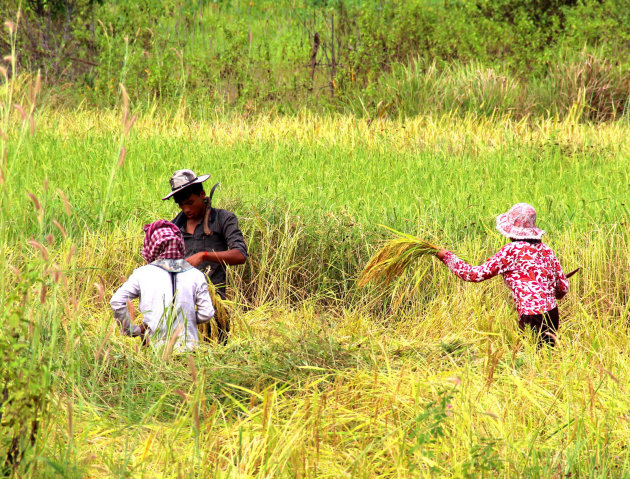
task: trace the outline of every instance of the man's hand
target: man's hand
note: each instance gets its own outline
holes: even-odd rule
[[[244,264],[246,260],[245,256],[239,249],[232,249],[225,251],[205,251],[194,254],[187,258],[186,261],[194,267],[198,267],[198,265],[206,261],[223,264],[224,265],[235,265]]]
[[[195,254],[194,254],[186,258],[186,261],[194,267],[197,267],[206,260],[206,252],[200,252]]]

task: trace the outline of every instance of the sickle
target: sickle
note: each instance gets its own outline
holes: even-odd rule
[[[566,275],[567,279],[574,275],[575,274],[580,270],[579,266],[578,268],[572,271]]]
[[[220,183],[216,183],[212,188],[209,195],[205,198],[204,202],[206,203],[206,210],[203,221],[203,229],[205,235],[212,235],[213,233],[209,226],[209,221],[211,220],[212,208],[212,198],[214,193],[216,189]]]

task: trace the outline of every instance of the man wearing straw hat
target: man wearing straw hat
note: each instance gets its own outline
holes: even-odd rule
[[[172,221],[181,231],[185,242],[186,260],[192,265],[206,274],[214,286],[219,297],[225,300],[226,265],[236,265],[245,263],[247,256],[247,248],[235,214],[227,210],[212,207],[212,197],[218,183],[213,186],[209,195],[206,195],[203,185],[210,175],[197,176],[192,170],[185,169],[174,172],[170,180],[171,192],[161,199],[167,200],[172,197],[182,211]],[[222,324],[218,306],[216,318],[219,326],[219,342],[226,343],[229,331],[229,320]]]

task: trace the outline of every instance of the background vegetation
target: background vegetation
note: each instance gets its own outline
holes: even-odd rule
[[[630,92],[630,11],[625,0],[473,0],[415,0],[402,2],[394,0],[227,0],[186,2],[175,0],[8,0],[0,9],[2,18],[15,18],[19,5],[22,13],[18,34],[19,65],[32,72],[41,70],[46,84],[53,86],[51,102],[62,105],[81,103],[98,106],[113,106],[118,100],[118,84],[124,82],[135,105],[150,109],[154,103],[188,104],[198,116],[208,116],[217,110],[237,110],[247,115],[262,110],[288,114],[303,108],[348,112],[362,116],[404,116],[440,112],[508,113],[519,118],[533,115],[564,116],[576,102],[581,106],[580,118],[599,121],[625,116]],[[6,33],[0,42],[11,43]]]
[[[20,20],[15,17],[17,2],[4,3],[3,64],[0,74],[0,461],[3,476],[29,477],[629,477],[628,320],[630,315],[629,138],[627,115],[627,12],[622,3],[507,2],[179,3],[23,1]],[[139,265],[143,223],[175,216],[175,204],[161,201],[171,172],[185,166],[222,183],[214,201],[237,212],[251,251],[246,266],[229,269],[234,334],[226,348],[205,343],[195,355],[174,355],[148,350],[117,332],[107,303],[115,288]],[[435,260],[419,264],[420,283],[405,275],[389,290],[355,288],[356,276],[385,233],[378,223],[417,234],[478,264],[505,243],[494,230],[494,217],[519,200],[535,204],[546,238],[567,270],[581,266],[561,307],[560,345],[538,351],[532,338],[519,334],[508,291],[498,279],[473,286],[458,281]],[[320,40],[314,70],[310,61],[316,32]]]
[[[202,124],[159,115],[139,118],[125,142],[126,157],[119,167],[120,116],[111,113],[43,111],[37,117],[35,134],[27,128],[12,131],[2,196],[2,318],[14,311],[24,330],[11,341],[26,341],[24,349],[9,349],[28,368],[4,362],[13,391],[27,391],[15,429],[3,429],[5,450],[11,450],[11,430],[21,430],[23,457],[15,471],[36,476],[153,477],[157,476],[272,477],[444,477],[589,475],[623,477],[628,471],[626,361],[630,258],[627,203],[628,127],[619,123],[600,127],[544,120],[534,127],[505,120],[432,118],[390,122],[304,115],[293,118],[223,119]],[[175,214],[174,204],[159,202],[170,171],[183,163],[200,171],[212,163],[213,178],[225,183],[216,201],[237,211],[252,252],[246,267],[231,270],[235,334],[226,348],[206,344],[197,355],[165,359],[117,333],[106,304],[111,293],[141,260],[142,223]],[[536,204],[550,243],[567,269],[581,265],[583,271],[571,280],[572,294],[562,305],[561,345],[555,350],[537,350],[530,338],[519,336],[508,293],[499,280],[477,285],[461,284],[436,262],[423,263],[424,279],[418,286],[402,278],[393,291],[355,290],[354,279],[382,234],[377,222],[417,232],[437,243],[453,247],[470,260],[479,263],[504,243],[492,229],[494,216],[519,199]],[[35,418],[38,425],[32,444],[28,439]]]

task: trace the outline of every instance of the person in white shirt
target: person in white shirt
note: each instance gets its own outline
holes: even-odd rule
[[[128,279],[113,295],[110,302],[116,320],[120,325],[122,333],[131,336],[144,336],[144,340],[153,346],[172,344],[176,351],[192,350],[199,342],[197,325],[207,323],[214,315],[215,311],[208,290],[206,278],[203,273],[189,264],[184,258],[184,243],[181,231],[174,224],[164,220],[160,220],[145,226],[145,237],[142,255],[148,264],[136,269]],[[139,297],[139,309],[143,316],[143,326],[132,324],[128,307],[129,301]]]

